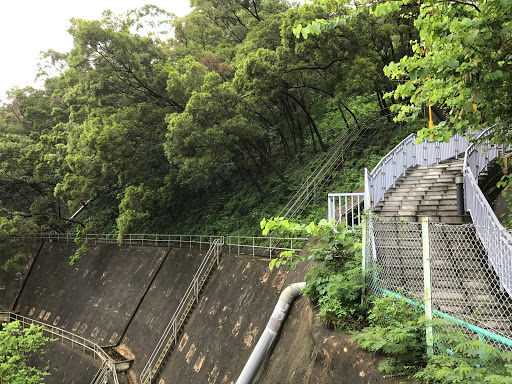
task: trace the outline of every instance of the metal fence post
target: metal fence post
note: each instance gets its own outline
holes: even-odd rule
[[[362,274],[363,284],[364,286],[364,284],[366,280],[366,235],[367,237],[366,230],[366,216],[363,216],[362,219],[362,270]],[[363,286],[363,288],[363,292],[365,288]]]
[[[361,297],[362,303],[365,299],[366,285],[366,240],[367,242],[366,236],[367,238],[366,229],[366,215],[363,215],[362,218],[362,256],[362,290]]]
[[[422,242],[423,258],[424,280],[424,296],[425,316],[427,320],[426,333],[427,355],[430,356],[433,354],[433,341],[432,318],[431,287],[430,264],[430,256],[429,225],[429,217],[422,217]]]

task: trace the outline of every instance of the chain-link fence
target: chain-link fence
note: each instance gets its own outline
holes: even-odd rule
[[[386,220],[371,216],[366,222],[365,255],[366,276],[370,293],[379,297],[385,293],[404,298],[424,308],[427,317],[449,319],[463,333],[471,338],[478,338],[501,348],[512,349],[512,300],[506,291],[500,288],[500,282],[494,268],[489,265],[486,251],[476,234],[485,232],[487,238],[499,238],[498,230],[483,229],[472,224],[464,225],[452,225],[432,223],[425,219],[422,223]]]

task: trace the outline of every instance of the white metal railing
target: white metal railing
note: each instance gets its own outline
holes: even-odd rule
[[[489,140],[482,140],[491,131],[492,127],[485,129],[478,137],[480,144],[471,144],[467,149],[465,154],[463,175],[464,173],[465,208],[470,214],[474,224],[476,225],[476,231],[479,238],[487,252],[489,264],[493,267],[499,278],[500,288],[506,290],[508,294],[512,297],[512,235],[506,231],[499,221],[486,199],[478,185],[478,175],[487,169],[488,164],[507,149],[495,144],[490,144]],[[494,236],[491,236],[489,230],[500,230],[498,231],[493,231]]]
[[[155,246],[163,247],[178,246],[181,248],[187,247],[192,248],[193,246],[201,249],[206,246],[208,249],[213,241],[223,236],[201,235],[176,235],[154,234],[127,234],[123,238],[122,245]],[[96,244],[118,244],[117,238],[119,234],[85,234],[82,239],[88,242]],[[35,238],[41,240],[69,243],[74,243],[76,235],[67,233],[36,234]]]
[[[140,382],[144,384],[149,384],[154,379],[163,360],[173,343],[176,343],[176,337],[194,301],[198,301],[200,291],[215,262],[218,264],[220,255],[224,241],[223,237],[213,240],[210,248],[201,263],[175,312],[140,375]]]
[[[71,346],[71,348],[79,350],[85,354],[92,355],[94,359],[98,359],[102,362],[101,366],[92,380],[91,384],[104,384],[109,377],[112,377],[115,384],[118,384],[118,380],[114,362],[108,354],[99,346],[93,342],[82,337],[62,329],[10,312],[0,312],[0,315],[7,317],[9,321],[18,321],[24,328],[33,324],[37,326],[42,326],[43,333],[45,333],[67,345]]]
[[[278,254],[284,251],[292,251],[290,250],[298,251],[302,250],[308,239],[306,238],[289,238],[267,237],[255,237],[233,236],[226,236],[226,244],[229,253],[233,253],[236,251],[237,255],[244,254],[255,256],[268,256],[271,260],[273,254]]]
[[[369,123],[380,118],[384,118],[387,116],[380,116],[380,110],[366,115],[359,116],[359,121],[353,123],[353,125],[331,148],[319,164],[299,189],[292,197],[287,204],[279,214],[278,217],[293,218],[302,211],[303,207],[311,200],[320,186],[331,177],[334,167],[342,161],[345,154],[351,147],[361,140],[368,128]]]
[[[419,145],[415,145],[416,134],[411,134],[399,144],[382,159],[371,173],[365,170],[365,193],[369,196],[371,209],[375,207],[384,196],[385,192],[392,187],[400,176],[404,175],[408,168],[415,166],[422,166],[435,164],[453,157],[457,157],[464,152],[464,169],[463,167],[465,209],[469,212],[477,229],[477,233],[488,254],[489,262],[493,267],[499,278],[501,288],[505,290],[512,296],[512,235],[504,230],[478,185],[478,175],[487,169],[489,163],[506,150],[512,149],[493,144],[484,138],[494,127],[489,127],[474,138],[480,144],[470,144],[466,138],[457,134],[450,137],[450,141],[446,143],[432,142],[423,142]],[[486,235],[490,229],[501,229],[499,238]]]
[[[370,200],[369,204],[371,209],[375,208],[379,201],[383,198],[386,191],[394,186],[398,178],[406,173],[407,169],[414,166],[423,166],[435,164],[453,157],[457,158],[461,154],[465,151],[469,144],[467,138],[458,134],[451,136],[448,143],[440,142],[423,141],[421,144],[415,145],[416,134],[412,134],[407,137],[385,156],[381,160],[373,170],[369,173],[365,170],[365,187]]]
[[[330,193],[328,196],[328,221],[334,220],[337,223],[345,222],[345,226],[348,230],[349,226],[353,227],[354,225],[359,224],[361,215],[367,208],[366,193]]]

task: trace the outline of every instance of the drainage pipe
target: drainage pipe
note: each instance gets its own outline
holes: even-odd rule
[[[291,284],[283,290],[266,327],[237,381],[236,384],[251,384],[256,376],[275,340],[285,320],[290,308],[294,301],[300,294],[301,289],[305,286],[305,282]]]

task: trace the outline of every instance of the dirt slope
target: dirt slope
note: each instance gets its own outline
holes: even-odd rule
[[[317,318],[312,304],[307,298],[303,297],[296,301],[278,340],[270,357],[265,363],[254,384],[293,384],[297,383],[306,384],[320,383],[331,384],[347,383],[354,384],[370,384],[399,383],[404,380],[394,379],[383,379],[377,368],[383,357],[364,351],[356,344],[350,342],[351,335],[343,335],[328,328]]]

